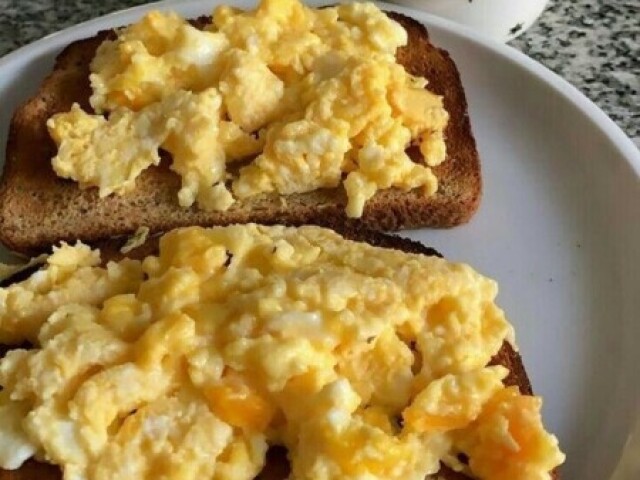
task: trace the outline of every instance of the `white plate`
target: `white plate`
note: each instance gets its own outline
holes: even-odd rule
[[[460,69],[469,100],[472,121],[483,163],[485,194],[480,211],[469,225],[446,231],[417,230],[408,234],[441,250],[448,258],[467,262],[501,282],[500,301],[516,328],[519,344],[536,391],[545,397],[544,415],[549,428],[557,433],[568,456],[564,479],[601,480],[611,477],[640,406],[640,347],[640,185],[640,152],[602,112],[569,84],[513,49],[485,39],[455,24],[398,6],[383,5],[426,22],[435,42],[450,51]],[[97,30],[132,22],[152,6],[145,6],[97,19],[45,38],[0,60],[0,144],[4,145],[9,118],[16,105],[33,93],[53,63],[53,56],[72,40],[93,35]],[[210,12],[216,0],[202,1],[169,1],[156,5],[192,16]],[[625,479],[638,478],[638,472],[625,475]]]

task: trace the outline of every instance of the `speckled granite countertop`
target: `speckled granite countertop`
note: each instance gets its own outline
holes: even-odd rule
[[[552,0],[549,6],[535,25],[511,44],[556,72],[580,89],[599,106],[640,146],[640,0]],[[143,0],[106,0],[99,3],[89,0],[0,0],[0,56],[47,34],[100,15],[127,7],[147,3]]]
[[[544,13],[533,27],[511,43],[515,47],[551,69],[577,87],[609,115],[635,142],[640,148],[640,0],[552,0]]]

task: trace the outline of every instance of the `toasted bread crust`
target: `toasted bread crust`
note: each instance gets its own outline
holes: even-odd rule
[[[376,246],[431,256],[441,256],[438,252],[417,242],[401,237],[357,228],[349,227],[336,230],[345,237],[352,240],[365,242]],[[496,365],[502,365],[508,368],[510,372],[504,383],[508,386],[517,386],[523,394],[530,396],[533,392],[520,355],[509,343],[505,342],[489,364]],[[0,471],[0,480],[61,480],[60,468],[32,460],[25,463],[20,469],[13,471]],[[285,480],[288,475],[288,463],[284,449],[276,447],[270,449],[265,468],[258,478],[262,480]],[[123,257],[119,250],[125,244],[125,238],[104,241],[97,245],[101,249],[103,261]],[[149,239],[145,244],[129,253],[127,257],[142,258],[157,251],[157,237]],[[456,472],[443,465],[439,473],[427,478],[431,480],[469,480],[468,476]],[[0,359],[10,347],[0,345]],[[557,473],[554,471],[552,478],[557,479]]]
[[[405,192],[395,189],[380,191],[367,204],[362,218],[353,221],[345,216],[346,195],[342,187],[286,196],[268,195],[237,202],[227,212],[205,212],[196,207],[185,209],[177,204],[177,192],[180,187],[180,178],[169,170],[166,160],[158,167],[150,167],[138,178],[135,190],[123,196],[113,195],[99,200],[96,188],[80,189],[77,183],[57,177],[51,166],[51,160],[57,149],[47,133],[46,122],[53,114],[68,110],[75,101],[89,111],[89,64],[99,44],[114,32],[102,32],[95,37],[71,43],[58,57],[53,72],[46,78],[37,94],[18,109],[12,119],[6,153],[6,162],[0,185],[0,240],[13,250],[30,254],[43,250],[56,241],[80,239],[89,242],[131,233],[144,224],[154,233],[182,226],[257,222],[320,223],[327,218],[343,225],[354,225],[382,231],[425,226],[451,227],[468,221],[478,207],[482,187],[479,160],[467,113],[467,104],[457,68],[447,53],[431,44],[425,27],[413,19],[391,12],[391,17],[403,25],[408,33],[409,43],[397,52],[398,59],[409,72],[429,79],[429,88],[444,97],[445,107],[450,114],[450,122],[445,132],[448,152],[447,160],[434,170],[439,180],[439,191],[428,199],[417,191]],[[421,155],[414,149],[409,152],[416,161]],[[193,23],[202,26],[203,18]]]

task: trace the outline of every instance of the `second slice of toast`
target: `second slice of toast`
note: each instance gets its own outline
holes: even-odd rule
[[[412,240],[396,236],[383,234],[378,232],[351,228],[337,228],[337,230],[342,236],[350,240],[367,243],[379,247],[398,250],[411,253],[429,256],[441,256],[437,251]],[[517,386],[523,395],[532,395],[533,391],[520,355],[506,340],[499,351],[492,359],[490,364],[504,366],[509,370],[509,374],[503,381],[506,386]],[[56,466],[30,460],[17,470],[11,471],[0,470],[0,480],[62,480],[61,470]],[[256,480],[286,480],[290,471],[285,448],[273,447],[268,451],[266,465]],[[102,253],[103,261],[121,258],[120,248],[124,245],[126,239],[107,239],[96,245]],[[424,480],[471,480],[469,476],[455,471],[442,464],[439,473],[429,476]],[[157,254],[157,237],[148,240],[145,244],[126,254],[127,257],[140,259],[148,255]],[[0,358],[5,355],[7,351],[14,347],[0,345]],[[551,476],[552,480],[558,480],[559,474],[555,470]]]
[[[482,189],[479,160],[469,120],[465,95],[457,68],[447,52],[432,45],[425,26],[410,18],[394,13],[388,14],[408,32],[408,44],[397,52],[398,61],[412,74],[427,77],[431,91],[444,96],[444,106],[451,116],[446,130],[447,160],[433,170],[439,181],[438,193],[428,198],[417,191],[404,192],[396,189],[379,191],[366,205],[362,218],[351,220],[345,214],[346,195],[342,187],[286,196],[268,195],[237,202],[226,212],[206,212],[195,206],[187,209],[180,207],[176,201],[181,179],[169,169],[166,160],[158,167],[150,167],[137,179],[136,188],[123,196],[113,195],[100,200],[96,188],[80,189],[77,183],[57,177],[50,164],[56,148],[47,131],[46,122],[53,114],[69,110],[74,101],[90,112],[88,100],[91,93],[89,81],[89,65],[99,44],[114,32],[102,32],[95,37],[71,43],[58,57],[53,72],[45,79],[38,92],[15,112],[11,123],[4,170],[0,184],[0,240],[13,250],[24,253],[35,253],[60,240],[82,239],[87,242],[131,233],[143,225],[156,232],[189,225],[208,225],[251,222],[268,223],[321,223],[328,218],[337,223],[358,225],[377,230],[394,230],[419,227],[451,227],[468,221],[478,207]],[[416,148],[409,153],[416,160],[421,160]],[[204,18],[193,23],[202,27]]]

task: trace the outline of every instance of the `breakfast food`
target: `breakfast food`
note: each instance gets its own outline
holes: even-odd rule
[[[449,119],[441,98],[425,88],[426,79],[408,74],[395,58],[397,48],[407,43],[406,31],[372,4],[354,3],[323,9],[306,8],[296,0],[267,0],[250,14],[227,7],[217,8],[212,23],[199,30],[175,14],[155,11],[100,45],[91,64],[92,107],[96,114],[88,114],[75,103],[70,111],[53,115],[46,124],[59,149],[51,164],[58,175],[99,189],[99,197],[131,191],[141,171],[160,162],[159,148],[171,153],[171,169],[182,178],[177,200],[183,208],[197,203],[202,210],[226,211],[238,200],[247,200],[263,194],[287,195],[343,186],[347,197],[346,214],[354,218],[361,217],[366,202],[379,190],[394,187],[406,190],[418,188],[430,196],[438,187],[431,169],[446,159],[443,131]],[[412,141],[418,144],[426,164],[414,163],[404,151]],[[226,165],[248,158],[235,174]]]
[[[196,224],[205,225],[252,221],[316,223],[328,217],[381,230],[421,226],[453,226],[468,220],[477,208],[481,191],[480,168],[458,71],[446,52],[432,46],[424,26],[399,14],[385,14],[372,4],[352,3],[321,9],[307,8],[296,0],[263,0],[255,11],[247,12],[220,6],[211,18],[201,18],[190,23],[171,13],[152,12],[132,26],[73,43],[60,54],[52,74],[44,82],[36,95],[14,113],[10,132],[5,167],[0,185],[0,240],[20,252],[35,252],[58,240],[79,238],[88,242],[130,233],[144,223],[154,232]]]
[[[541,399],[533,395],[513,343],[513,329],[495,302],[498,286],[466,265],[450,263],[414,242],[372,233],[365,243],[348,240],[331,230],[308,226],[299,228],[250,224],[208,229],[193,227],[173,231],[161,237],[156,254],[133,253],[120,261],[101,262],[100,253],[82,244],[59,246],[47,260],[47,267],[21,282],[0,290],[0,340],[5,343],[31,342],[32,347],[10,350],[0,362],[0,427],[0,467],[18,470],[9,478],[23,480],[58,478],[55,469],[27,461],[31,456],[60,466],[66,479],[253,479],[264,469],[265,478],[287,478],[287,465],[270,460],[264,468],[268,447],[286,446],[292,479],[421,479],[433,474],[445,479],[470,478],[501,480],[545,479],[564,458],[554,437],[545,431],[540,418]]]

